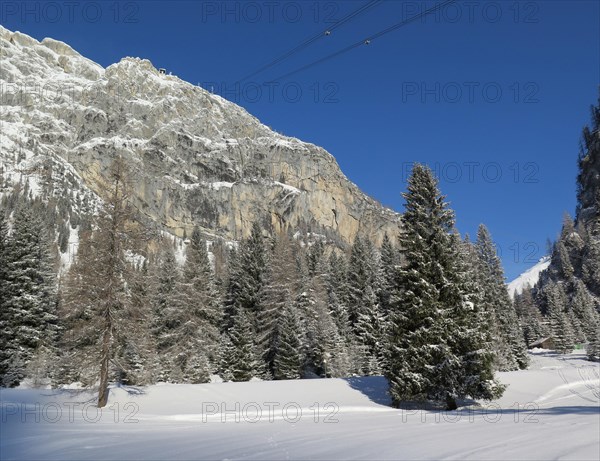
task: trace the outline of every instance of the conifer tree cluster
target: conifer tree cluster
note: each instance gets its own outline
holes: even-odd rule
[[[2,377],[4,385],[15,386],[35,369],[57,385],[75,382],[99,387],[99,406],[106,403],[108,382],[141,386],[157,382],[205,383],[215,374],[225,381],[387,375],[395,403],[432,399],[454,409],[457,400],[466,397],[491,399],[501,394],[503,388],[494,379],[494,371],[526,367],[524,342],[503,282],[503,273],[488,231],[482,226],[476,244],[461,240],[454,228],[454,215],[440,194],[431,170],[416,164],[408,189],[402,229],[398,236],[385,236],[379,247],[367,235],[359,234],[347,249],[336,247],[317,234],[302,234],[291,228],[274,236],[255,222],[249,235],[238,242],[206,242],[198,228],[182,241],[155,235],[142,225],[128,201],[130,173],[117,158],[104,185],[105,208],[97,218],[79,216],[78,225],[78,251],[68,271],[60,274],[60,284],[52,267],[52,251],[60,254],[61,239],[43,235],[47,227],[60,236],[63,225],[45,225],[23,207],[0,223],[0,247],[2,304]]]
[[[555,349],[562,353],[571,353],[575,347],[585,346],[590,360],[600,360],[600,191],[598,179],[600,175],[600,105],[591,108],[591,124],[583,130],[582,141],[579,159],[579,172],[577,180],[577,211],[575,221],[569,215],[565,215],[560,235],[557,241],[552,244],[550,266],[541,276],[537,286],[525,289],[522,294],[515,297],[515,306],[524,329],[526,341],[530,344],[540,339],[548,337],[552,339]]]
[[[13,228],[9,236],[7,220],[4,213],[0,212],[0,374],[1,385],[9,387],[16,385],[26,377],[49,376],[56,357],[56,341],[58,333],[56,278],[52,265],[53,261],[47,231],[41,218],[25,206],[21,205],[14,211]]]

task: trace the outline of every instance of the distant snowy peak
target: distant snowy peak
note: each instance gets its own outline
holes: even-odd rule
[[[511,298],[514,298],[515,294],[521,294],[525,286],[528,285],[532,287],[537,283],[540,277],[540,274],[548,268],[550,264],[550,256],[546,256],[541,258],[538,263],[523,273],[513,281],[508,284],[508,290]]]

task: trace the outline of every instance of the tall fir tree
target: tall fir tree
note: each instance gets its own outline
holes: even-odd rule
[[[256,347],[253,339],[254,335],[254,328],[251,318],[250,313],[244,310],[240,310],[234,317],[234,323],[232,327],[229,331],[229,339],[231,344],[229,356],[227,360],[228,369],[224,370],[225,374],[231,376],[231,381],[248,381],[252,378],[261,376],[263,372],[259,357],[257,355]]]
[[[348,365],[347,349],[329,309],[326,279],[325,260],[321,260],[314,277],[306,279],[300,293],[297,298],[295,303],[301,322],[303,334],[301,341],[303,346],[304,374],[308,376],[315,375],[323,377],[343,377],[348,370],[344,367]]]
[[[367,286],[361,300],[361,305],[358,311],[358,316],[355,327],[356,337],[357,343],[364,349],[364,353],[367,359],[364,363],[361,372],[367,375],[379,374],[382,369],[382,364],[384,360],[384,345],[385,323],[384,318],[380,311],[379,299],[371,286]]]
[[[396,266],[399,264],[399,260],[397,251],[387,233],[385,233],[382,243],[381,250],[381,256],[380,260],[382,275],[382,279],[380,293],[380,303],[382,314],[385,318],[389,312],[390,298],[392,289],[394,285],[394,279]]]
[[[520,294],[515,293],[514,301],[515,311],[516,311],[523,329],[523,336],[528,347],[533,343],[548,336],[549,334],[547,327],[544,325],[543,318],[539,309],[535,302],[532,293],[532,287],[527,283]]]
[[[183,317],[185,309],[180,291],[181,285],[181,275],[172,246],[167,244],[163,246],[162,252],[158,260],[152,284],[153,289],[152,298],[153,315],[151,329],[156,344],[155,373],[155,379],[160,382],[177,382],[183,379],[183,370],[173,364],[173,360],[181,351],[178,344],[180,337],[180,329],[185,321]]]
[[[217,368],[218,328],[220,318],[212,309],[219,309],[219,305],[211,305],[212,300],[206,297],[205,275],[198,271],[195,277],[192,267],[196,263],[194,254],[181,272],[171,247],[165,246],[157,274],[155,285],[153,331],[156,339],[157,349],[157,379],[162,381],[190,383],[199,383],[208,382],[210,373],[209,361],[210,357],[213,369]],[[201,283],[196,277],[202,278]]]
[[[10,359],[10,344],[13,338],[13,334],[12,321],[8,315],[6,304],[9,298],[8,283],[8,273],[7,269],[8,261],[8,248],[9,244],[8,235],[8,223],[6,222],[4,209],[0,207],[0,384],[3,384],[5,376],[8,370]]]
[[[223,321],[221,327],[221,333],[225,333],[233,326],[234,318],[239,306],[238,295],[242,291],[241,276],[242,271],[238,249],[233,245],[227,252],[226,277],[226,290],[224,302]]]
[[[496,348],[496,368],[501,371],[507,371],[526,368],[528,363],[527,351],[522,332],[514,306],[510,298],[505,284],[504,273],[491,236],[488,230],[484,225],[480,225],[478,230],[477,243],[479,262],[480,285],[483,290],[483,309],[487,310],[490,318],[495,322],[493,331]]]
[[[221,296],[217,288],[215,277],[210,261],[206,242],[201,236],[199,229],[195,228],[189,241],[186,253],[186,260],[183,268],[182,291],[191,321],[195,323],[197,329],[196,338],[199,354],[210,361],[212,369],[216,367],[218,360],[219,331],[223,320],[223,311],[221,305]]]
[[[572,325],[566,312],[567,300],[567,296],[562,285],[563,284],[556,283],[546,286],[545,292],[550,323],[551,335],[554,342],[554,348],[558,353],[566,354],[573,351],[575,341],[575,337]]]
[[[132,328],[135,332],[125,336],[124,340],[120,340],[120,349],[117,353],[123,362],[124,369],[128,371],[123,380],[126,384],[137,385],[147,385],[156,382],[156,346],[155,339],[151,332],[151,327],[154,313],[152,309],[152,277],[149,269],[150,265],[148,256],[138,262],[129,274],[129,280],[131,303],[129,311]]]
[[[598,330],[600,327],[600,317],[594,306],[594,300],[584,284],[581,280],[576,280],[573,295],[570,304],[571,310],[577,319],[582,330],[583,335],[582,342],[589,342],[598,334]]]
[[[279,346],[281,342],[279,336],[281,332],[279,326],[281,318],[287,307],[293,304],[296,295],[301,283],[301,278],[296,261],[296,254],[293,243],[286,232],[282,232],[276,237],[265,273],[264,283],[261,289],[260,298],[257,315],[257,342],[262,357],[265,362],[267,373],[276,377],[274,360]]]
[[[357,234],[353,243],[349,259],[347,276],[348,284],[348,302],[349,318],[351,325],[356,332],[355,328],[359,318],[363,304],[363,298],[367,287],[372,287],[374,274],[373,272],[374,265],[372,260],[373,255],[369,253],[369,249],[363,238]]]
[[[456,234],[451,237],[460,248],[461,257],[458,265],[464,300],[463,304],[455,312],[454,316],[459,326],[457,334],[453,336],[454,347],[461,359],[463,395],[477,395],[481,398],[490,399],[500,396],[506,388],[494,378],[494,364],[495,358],[492,329],[494,317],[486,308],[483,302],[485,294],[479,278],[480,271],[479,256],[476,245],[471,244],[467,234],[464,242],[460,242],[460,237]]]
[[[352,339],[356,344],[364,357],[362,366],[358,373],[365,374],[375,374],[381,372],[382,350],[382,338],[384,331],[384,321],[380,305],[380,290],[383,278],[377,256],[371,242],[358,235],[354,241],[350,255],[347,274],[348,288],[348,311],[351,330],[354,335]]]
[[[277,328],[276,343],[274,348],[273,369],[273,375],[275,379],[296,379],[301,377],[302,365],[302,356],[301,328],[298,314],[294,305],[291,303],[283,307],[283,311],[277,322]]]
[[[586,352],[589,360],[591,361],[600,362],[600,331],[596,330],[595,334],[587,341],[589,341],[586,348]]]
[[[570,258],[569,254],[563,241],[559,240],[555,246],[555,250],[553,256],[553,261],[558,268],[563,279],[569,281],[573,278],[574,274],[574,269],[572,264]]]
[[[27,374],[27,366],[37,353],[52,361],[51,356],[55,351],[58,329],[56,286],[56,277],[52,269],[52,259],[50,249],[50,241],[44,223],[39,215],[33,213],[31,209],[23,205],[15,212],[13,232],[9,240],[3,237],[5,247],[3,253],[6,260],[4,289],[2,321],[3,350],[0,370],[3,386],[16,386]],[[53,364],[48,362],[46,366],[49,373]]]
[[[241,242],[238,250],[233,250],[230,257],[229,278],[227,293],[225,316],[225,329],[232,326],[234,322],[232,316],[236,315],[243,310],[250,316],[250,320],[255,329],[259,310],[261,292],[266,274],[267,258],[262,231],[258,223],[254,221],[250,236]]]
[[[345,341],[349,339],[350,331],[350,323],[347,302],[348,297],[347,266],[344,255],[338,255],[334,250],[329,257],[327,273],[327,283],[328,303],[329,309],[338,329],[338,332]]]
[[[394,404],[399,405],[407,401],[431,400],[445,403],[447,409],[456,409],[456,399],[469,395],[474,398],[491,398],[501,393],[501,389],[487,378],[492,373],[489,362],[478,360],[469,361],[469,372],[466,376],[462,368],[479,344],[468,342],[471,305],[470,294],[466,290],[466,281],[460,253],[460,243],[454,234],[454,216],[438,189],[437,181],[429,168],[416,164],[409,179],[408,190],[404,195],[406,203],[403,218],[403,227],[399,242],[406,265],[398,270],[397,276],[398,284],[391,300],[392,305],[387,376],[390,383],[390,391]]]

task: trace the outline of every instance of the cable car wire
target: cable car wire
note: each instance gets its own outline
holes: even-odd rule
[[[350,13],[335,23],[329,28],[309,38],[292,49],[276,58],[276,59],[268,63],[237,81],[236,83],[240,83],[266,70],[283,61],[293,55],[304,49],[321,38],[326,36],[330,36],[334,30],[349,22],[353,19],[383,2],[383,0],[372,0],[365,4],[364,4],[356,10]]]
[[[412,17],[404,20],[385,29],[340,50],[301,67],[295,70],[282,75],[275,79],[269,80],[270,83],[282,80],[334,58],[350,51],[363,45],[370,45],[372,41],[409,24],[456,1],[457,0],[446,0],[432,7],[431,7]]]

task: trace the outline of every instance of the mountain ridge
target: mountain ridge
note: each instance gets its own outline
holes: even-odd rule
[[[516,295],[521,294],[524,288],[528,286],[531,288],[535,286],[539,279],[542,272],[544,272],[550,266],[550,256],[544,256],[534,265],[522,273],[512,281],[507,284],[507,288],[512,299]]]
[[[110,162],[117,154],[125,160],[135,176],[133,204],[143,214],[173,235],[184,238],[197,225],[207,234],[228,240],[237,240],[249,234],[252,222],[257,221],[273,234],[291,227],[320,233],[340,245],[350,244],[358,233],[370,234],[378,244],[386,232],[393,236],[399,231],[400,215],[366,195],[344,175],[333,156],[321,147],[274,132],[241,107],[175,76],[162,74],[146,59],[128,57],[105,68],[81,55],[67,44],[47,38],[40,42],[20,32],[12,32],[2,27],[0,33],[3,66],[0,72],[3,110],[0,158],[6,191],[26,177],[35,193],[42,193],[43,185],[51,190],[76,191],[90,203],[99,201],[100,184],[107,173]]]

